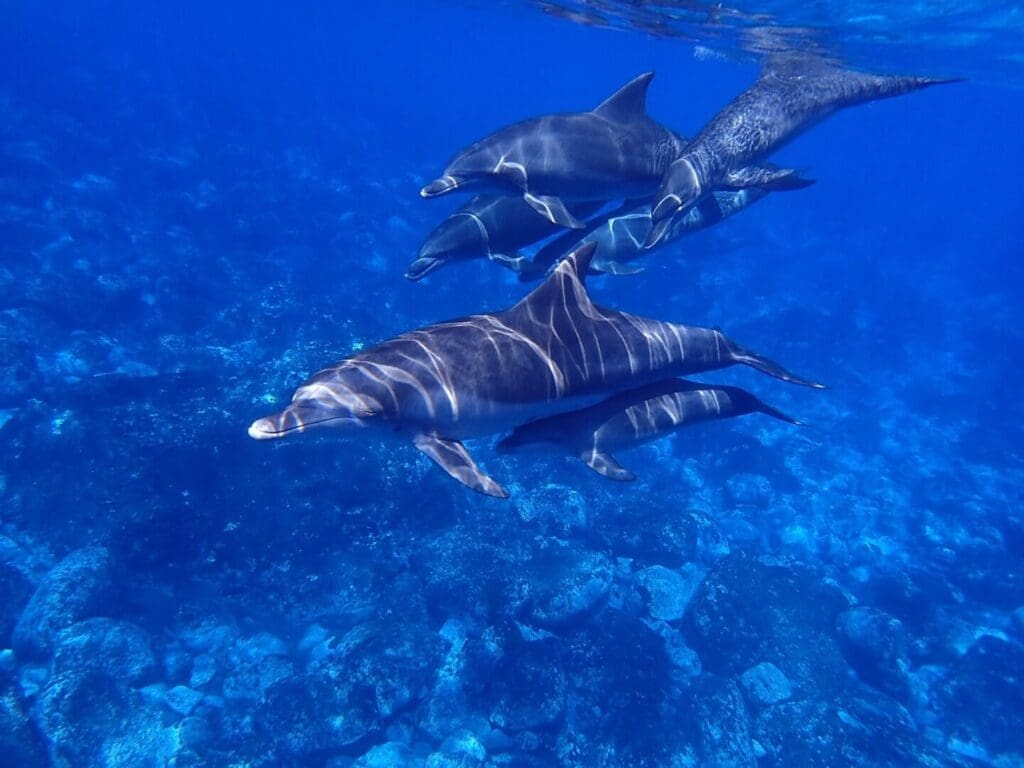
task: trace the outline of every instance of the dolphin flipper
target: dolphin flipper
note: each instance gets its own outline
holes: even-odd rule
[[[586,465],[596,472],[610,479],[618,481],[632,481],[637,478],[632,472],[624,468],[608,453],[599,451],[596,448],[581,454],[580,458]]]
[[[512,254],[494,253],[488,254],[488,259],[493,262],[501,265],[521,275],[524,270],[528,268],[529,260],[517,251]]]
[[[523,199],[541,215],[553,223],[560,226],[573,229],[584,229],[586,225],[572,214],[561,199],[555,196],[545,196],[524,192]]]
[[[484,473],[473,460],[462,443],[454,440],[447,440],[434,436],[422,434],[414,438],[414,445],[443,469],[455,480],[480,493],[497,498],[508,498],[509,494],[491,478]]]
[[[762,166],[747,166],[732,171],[727,175],[723,188],[733,190],[739,190],[752,187],[770,191],[789,191],[802,189],[815,184],[814,180],[801,177],[798,170],[792,169]]]

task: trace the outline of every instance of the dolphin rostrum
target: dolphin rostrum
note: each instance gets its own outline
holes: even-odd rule
[[[822,386],[796,376],[772,361],[739,346],[718,330],[664,323],[600,307],[590,300],[583,281],[596,246],[587,244],[566,258],[546,281],[510,309],[441,323],[402,335],[351,356],[313,376],[295,392],[291,404],[280,413],[254,421],[248,434],[255,439],[279,438],[314,427],[381,428],[384,433],[404,435],[451,476],[474,490],[496,497],[507,497],[506,491],[477,466],[460,440],[504,432],[527,422],[593,404],[620,391],[662,379],[742,363],[783,380],[817,388]]]
[[[509,453],[540,446],[553,446],[580,459],[590,468],[608,478],[622,481],[635,479],[635,475],[621,466],[611,454],[615,450],[632,448],[659,439],[680,429],[702,422],[730,418],[758,412],[798,425],[798,421],[764,403],[748,391],[736,387],[706,385],[679,379],[668,379],[621,393],[595,405],[528,423],[517,428],[497,445],[498,452]]]
[[[654,225],[645,245],[652,247],[665,237],[671,220],[688,209],[707,193],[727,185],[726,179],[731,171],[760,161],[808,128],[821,121],[840,109],[869,101],[900,95],[947,80],[919,77],[878,76],[841,69],[816,59],[796,59],[779,57],[768,61],[756,82],[732,101],[709,122],[672,163],[656,194],[652,214]]]
[[[518,250],[563,230],[560,226],[540,217],[522,198],[480,194],[455,211],[429,234],[416,259],[410,265],[405,276],[411,280],[419,280],[442,266],[456,262],[477,258],[485,258],[517,271],[525,259]],[[568,206],[574,216],[584,218],[599,210],[602,202],[578,202]]]

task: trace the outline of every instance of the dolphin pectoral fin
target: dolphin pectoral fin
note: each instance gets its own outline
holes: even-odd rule
[[[768,191],[791,191],[805,188],[814,184],[814,180],[801,177],[799,171],[793,169],[764,166],[748,166],[730,172],[724,181],[724,188],[732,190],[739,190],[752,187]]]
[[[414,445],[443,469],[453,478],[471,489],[486,495],[498,498],[508,498],[508,493],[478,467],[462,443],[454,440],[446,440],[432,435],[419,435],[414,438]]]
[[[561,199],[555,196],[540,196],[527,192],[523,194],[523,199],[541,215],[553,223],[563,227],[574,229],[584,229],[586,225],[572,214]]]
[[[583,462],[594,471],[610,479],[618,481],[632,481],[637,478],[632,472],[622,467],[610,454],[594,449],[583,453],[580,457]]]
[[[528,259],[519,253],[515,253],[511,255],[500,253],[489,253],[488,258],[493,262],[499,264],[521,275],[528,264]]]

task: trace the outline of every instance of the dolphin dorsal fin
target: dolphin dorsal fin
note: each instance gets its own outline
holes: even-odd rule
[[[624,123],[646,118],[646,100],[648,87],[654,76],[654,72],[647,72],[636,77],[609,97],[593,110],[593,113],[615,122]]]
[[[548,307],[554,305],[563,305],[567,310],[590,306],[591,302],[585,287],[585,278],[591,261],[597,249],[596,242],[589,242],[581,245],[566,256],[544,282],[513,307],[512,311],[525,310],[538,317],[542,314],[532,311],[540,307]]]

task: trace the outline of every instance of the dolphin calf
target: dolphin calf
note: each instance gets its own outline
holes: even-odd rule
[[[568,256],[547,280],[510,309],[445,322],[407,333],[351,356],[318,373],[297,389],[290,405],[279,413],[254,421],[248,434],[255,439],[281,438],[313,428],[334,427],[354,432],[376,427],[382,434],[403,435],[459,482],[483,494],[504,498],[508,493],[480,469],[460,441],[507,431],[527,422],[590,405],[618,392],[669,377],[743,364],[783,380],[816,388],[823,386],[798,377],[772,361],[739,346],[720,331],[661,322],[601,307],[591,302],[583,282],[596,245],[587,244]]]
[[[582,236],[577,230],[570,231],[542,247],[531,261],[521,261],[516,264],[522,280],[528,280],[540,277],[569,250],[581,244],[593,242],[599,246],[590,266],[590,271],[619,275],[640,273],[645,267],[631,263],[649,253],[644,244],[652,228],[650,204],[644,204],[628,212],[589,224]],[[660,243],[664,244],[693,232],[710,227],[748,207],[766,196],[769,190],[752,187],[734,192],[717,192],[706,196],[683,215],[675,218],[668,233]]]
[[[439,268],[455,262],[477,258],[485,258],[516,270],[525,260],[519,249],[546,238],[562,230],[559,226],[537,215],[533,208],[520,197],[507,197],[481,193],[454,212],[429,234],[416,258],[409,267],[405,276],[411,280],[419,280]],[[568,207],[573,216],[584,218],[596,212],[603,205],[599,201],[574,203]]]
[[[932,78],[879,76],[840,69],[818,60],[779,58],[768,61],[756,82],[731,102],[710,121],[671,164],[656,193],[652,214],[653,228],[644,245],[651,248],[667,235],[671,220],[684,212],[710,191],[722,188],[730,171],[759,161],[807,129],[842,108],[874,100],[896,96],[946,81]]]
[[[685,427],[706,421],[726,419],[758,412],[798,425],[798,421],[764,403],[748,391],[736,387],[704,385],[679,379],[669,379],[624,392],[590,407],[560,414],[520,426],[498,444],[498,452],[509,453],[540,446],[553,446],[564,452],[577,456],[591,469],[611,479],[623,481],[637,479],[634,474],[620,465],[610,451],[632,448],[659,439]]]
[[[438,179],[421,188],[421,197],[432,197],[470,186],[494,190],[506,195],[519,195],[542,216],[558,226],[581,229],[583,224],[565,204],[566,200],[608,200],[652,195],[671,162],[682,152],[686,141],[650,118],[646,112],[646,94],[654,73],[644,73],[627,84],[591,111],[542,116],[507,126],[477,142],[455,156]]]

